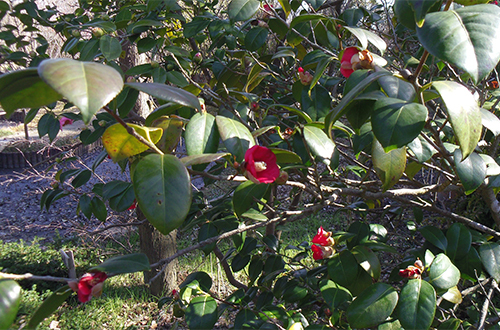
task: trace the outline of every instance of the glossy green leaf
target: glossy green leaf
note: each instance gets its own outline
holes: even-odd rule
[[[208,113],[204,112],[195,114],[190,120],[186,127],[185,136],[187,155],[199,155],[209,153],[214,153],[217,151],[220,137],[215,122],[215,117]]]
[[[381,144],[376,140],[373,141],[372,158],[373,164],[378,177],[382,182],[382,188],[384,191],[395,185],[399,180],[404,172],[406,164],[406,147],[391,150],[387,154],[384,150]]]
[[[442,290],[446,290],[457,285],[460,278],[460,272],[459,270],[444,253],[441,253],[436,256],[431,265],[429,269],[429,283],[435,287]]]
[[[219,133],[222,140],[224,144],[228,151],[236,157],[236,161],[240,162],[243,161],[246,151],[250,148],[255,145],[255,141],[251,133],[244,125],[237,121],[223,116],[217,116],[216,121]]]
[[[185,314],[186,322],[191,330],[206,329],[212,329],[217,321],[218,319],[218,308],[217,303],[214,298],[213,298],[208,295],[204,295],[192,299],[187,307]]]
[[[454,153],[454,159],[457,173],[460,180],[467,195],[473,193],[484,181],[486,177],[487,169],[486,165],[482,157],[481,157],[475,152],[471,153],[467,159],[462,160],[462,155],[460,149],[457,148]]]
[[[495,136],[496,136],[500,135],[500,119],[495,115],[489,111],[485,109],[481,108],[480,111],[481,111],[482,125],[492,132]]]
[[[7,73],[0,75],[0,104],[9,117],[15,110],[23,108],[37,108],[55,102],[63,97],[42,80],[38,74],[37,69],[26,69]]]
[[[313,155],[319,157],[321,161],[327,165],[331,165],[333,159],[336,147],[334,142],[328,137],[324,131],[314,126],[304,126],[303,130],[304,138],[307,144]]]
[[[417,36],[424,47],[431,54],[458,67],[468,73],[476,83],[483,79],[490,73],[500,60],[500,49],[497,42],[500,38],[500,30],[496,28],[500,19],[500,7],[483,4],[441,12],[430,13],[425,17],[425,21],[422,27],[417,29]]]
[[[500,246],[496,243],[484,243],[479,248],[479,252],[481,259],[483,265],[487,272],[498,282],[500,281]]]
[[[67,298],[73,293],[72,289],[67,285],[65,285],[52,293],[49,297],[45,299],[32,316],[26,328],[30,329],[34,329],[47,317],[57,310],[58,307],[62,305]]]
[[[120,55],[122,51],[122,48],[120,42],[115,38],[108,35],[105,35],[100,38],[99,42],[99,46],[106,60],[111,61],[117,59]]]
[[[428,283],[420,279],[412,279],[402,288],[398,306],[398,317],[403,328],[409,330],[413,330],[429,329],[434,318],[436,306],[436,293],[433,287]]]
[[[351,102],[376,80],[383,76],[390,75],[391,73],[383,71],[379,71],[369,75],[364,79],[360,82],[346,94],[335,108],[326,116],[325,121],[325,129],[327,133],[331,136],[331,129],[334,123],[348,110],[347,105]]]
[[[468,253],[465,257],[461,259],[456,261],[455,263],[460,270],[462,274],[462,278],[476,280],[476,275],[481,273],[482,266],[482,262],[478,252],[475,247],[471,247]]]
[[[134,189],[139,206],[150,223],[163,234],[167,234],[181,225],[188,213],[191,205],[191,189],[190,178],[186,168],[181,161],[172,155],[166,155],[150,154],[141,159],[137,164],[133,173],[133,181]]]
[[[107,218],[107,210],[106,206],[102,200],[99,197],[95,196],[91,199],[90,207],[91,205],[92,212],[97,219],[102,222],[105,222]]]
[[[398,295],[395,289],[390,285],[383,283],[375,283],[362,292],[350,305],[347,310],[347,318],[351,327],[356,328],[367,328],[376,326],[386,320],[393,312],[398,302]]]
[[[481,115],[478,104],[474,97],[468,89],[459,83],[451,81],[441,81],[437,82],[433,82],[433,86],[439,93],[445,105],[449,120],[453,128],[454,133],[462,150],[462,153],[466,159],[473,151],[479,141],[482,132]]]
[[[244,21],[250,18],[256,13],[260,6],[260,2],[256,0],[232,0],[228,7],[228,15],[231,20],[236,21]]]
[[[388,151],[402,147],[411,142],[420,134],[426,122],[427,116],[427,108],[421,104],[415,103],[407,103],[398,99],[388,98],[381,98],[375,102],[371,120],[374,135],[387,152]]]
[[[80,109],[82,116],[84,122],[88,124],[92,118],[94,114],[116,97],[121,91],[123,87],[123,81],[120,73],[110,66],[92,62],[83,62],[65,58],[44,60],[38,67],[38,72],[44,81],[60,94],[71,102]]]
[[[276,155],[277,162],[278,164],[297,163],[302,163],[300,156],[293,152],[288,150],[275,148],[270,148],[272,152]]]
[[[437,153],[437,150],[428,142],[420,135],[407,145],[410,150],[411,150],[419,162],[419,163],[423,163],[429,160],[433,155]]]
[[[294,280],[289,281],[283,292],[283,299],[288,303],[295,303],[306,297],[308,291],[305,287],[301,286],[299,281],[294,279]]]
[[[437,329],[440,330],[457,330],[460,326],[462,322],[461,321],[461,320],[455,318],[451,318],[441,324]]]
[[[199,101],[197,97],[191,93],[179,88],[162,84],[156,83],[127,83],[126,85],[130,87],[148,94],[152,96],[160,99],[166,101],[175,103],[199,110],[201,112],[201,106]]]
[[[200,289],[206,292],[210,292],[213,282],[211,278],[207,273],[202,271],[197,271],[199,272],[194,272],[189,274],[186,278],[179,286],[180,290],[181,289],[187,286],[191,283],[195,281],[198,283]]]
[[[250,209],[255,203],[254,198],[260,200],[265,194],[269,186],[270,185],[264,184],[256,184],[249,180],[244,182],[237,187],[234,193],[232,202],[234,211],[238,217]]]
[[[377,256],[373,251],[368,248],[364,246],[359,245],[354,247],[351,251],[360,266],[376,281],[380,278],[381,272],[381,267],[380,262]]]
[[[352,301],[353,298],[350,292],[345,288],[330,280],[328,280],[320,286],[321,293],[326,302],[332,309],[336,309],[345,303]]]
[[[124,127],[121,124],[117,123],[107,128],[102,137],[102,142],[109,156],[116,162],[141,153],[149,149],[149,147],[138,140],[134,136],[130,135]],[[163,132],[161,128],[151,128],[140,126],[133,124],[126,124],[132,128],[141,136],[148,141],[153,144],[157,143],[160,139]]]
[[[412,84],[399,78],[394,76],[389,75],[382,77],[377,81],[389,98],[397,99],[408,102],[412,102],[415,99],[416,95],[415,89]]]
[[[446,251],[448,244],[447,238],[446,237],[442,231],[438,228],[433,226],[425,226],[418,229],[418,230],[426,240],[443,251]]]
[[[356,296],[369,286],[372,284],[372,278],[364,269],[359,266],[355,257],[350,251],[345,250],[336,254],[328,261],[327,266],[329,278],[336,283],[349,290],[353,296]]]
[[[317,85],[309,91],[306,87],[302,90],[301,103],[302,110],[310,116],[312,120],[319,120],[327,115],[331,109],[331,102],[332,102],[330,94],[326,88],[320,85]]]
[[[216,226],[212,223],[209,222],[204,224],[200,227],[198,234],[198,243],[213,237],[217,236],[219,233]],[[216,242],[209,244],[202,247],[201,248],[205,255],[207,255],[211,252],[212,252],[215,246],[216,246]]]
[[[186,167],[194,165],[205,164],[213,162],[221,158],[231,155],[230,153],[215,153],[211,154],[207,154],[195,155],[184,157],[180,159]]]
[[[142,253],[132,254],[126,255],[110,258],[105,261],[99,265],[93,267],[89,269],[92,271],[98,271],[105,272],[109,274],[119,274],[132,273],[142,271],[146,271],[150,270],[150,266],[149,261],[146,255]]]
[[[10,329],[16,317],[19,308],[21,300],[21,288],[17,282],[13,280],[0,278],[0,329]]]
[[[249,51],[256,51],[262,47],[266,42],[267,37],[269,32],[268,29],[266,29],[258,26],[251,29],[246,33],[245,38],[245,48]]]
[[[369,42],[379,50],[383,54],[387,46],[384,40],[376,34],[368,30],[356,27],[348,26],[343,27],[351,32],[359,41],[361,45],[361,48],[366,49]]]
[[[448,244],[446,250],[446,254],[451,260],[453,262],[466,256],[471,248],[472,238],[471,232],[462,224],[455,223],[447,230],[447,235],[446,233]]]

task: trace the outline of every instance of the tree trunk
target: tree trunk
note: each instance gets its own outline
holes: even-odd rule
[[[145,222],[143,225],[139,226],[140,246],[141,252],[147,255],[150,263],[154,263],[169,256],[173,255],[176,251],[176,229],[167,235],[164,235],[154,228],[149,222]],[[177,277],[176,270],[177,260],[173,260],[167,267],[164,273],[151,283],[150,290],[152,294],[158,296],[165,292],[170,292],[176,287]],[[144,282],[147,283],[157,274],[156,270],[144,271]],[[137,214],[138,220],[145,220],[145,217],[138,207],[137,209]]]

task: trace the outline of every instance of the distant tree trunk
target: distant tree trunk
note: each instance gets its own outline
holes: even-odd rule
[[[147,222],[139,227],[140,245],[140,249],[142,253],[146,254],[150,262],[153,263],[172,255],[176,252],[176,230],[167,235],[164,235],[157,230],[148,222]],[[177,281],[177,276],[176,272],[177,260],[173,260],[167,267],[164,273],[155,280],[150,286],[151,293],[158,296],[164,292],[170,292],[176,287]],[[144,271],[144,282],[147,283],[157,274],[156,270]],[[138,207],[137,210],[137,215],[139,220],[146,220],[143,214]]]

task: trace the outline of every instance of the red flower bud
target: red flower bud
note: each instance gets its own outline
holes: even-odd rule
[[[328,246],[323,246],[313,245],[312,244],[311,249],[313,252],[313,259],[315,260],[319,260],[331,257],[335,251],[332,247]]]
[[[305,70],[301,67],[299,67],[298,70],[299,73],[303,73],[304,71]]]
[[[84,275],[80,278],[78,282],[74,281],[68,282],[68,284],[74,291],[78,293],[78,298],[80,302],[85,303],[89,301],[93,297],[91,296],[98,297],[101,295],[103,287],[103,282],[107,279],[107,274],[103,272],[97,272],[95,273],[88,273]]]
[[[333,238],[331,237],[332,233],[330,232],[325,231],[321,225],[317,232],[317,234],[313,237],[312,242],[312,243],[319,244],[322,246],[333,246],[335,243]]]
[[[341,66],[340,71],[343,76],[347,78],[356,70],[361,69],[369,69],[373,68],[373,57],[369,51],[367,50],[360,51],[357,47],[349,47],[344,50],[343,55],[341,59]]]

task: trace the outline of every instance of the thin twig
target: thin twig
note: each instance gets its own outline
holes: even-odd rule
[[[18,280],[38,280],[43,281],[64,282],[73,281],[75,280],[71,278],[67,278],[48,276],[39,276],[28,273],[20,275],[21,274],[16,274],[4,273],[0,272],[0,278]]]

